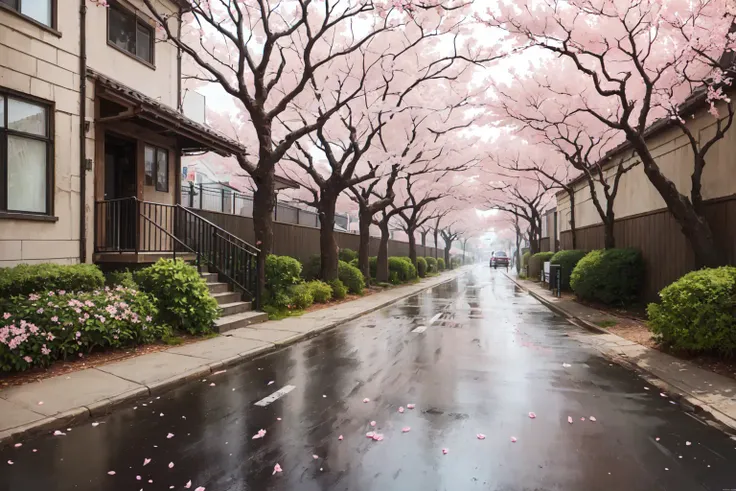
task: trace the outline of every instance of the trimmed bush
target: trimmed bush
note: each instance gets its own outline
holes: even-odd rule
[[[329,284],[318,280],[314,280],[306,284],[313,298],[315,303],[325,303],[329,301],[332,297],[333,293],[332,289]]]
[[[451,257],[451,269],[455,269],[461,266],[461,258],[457,257],[453,257],[452,259]]]
[[[111,287],[120,286],[127,288],[137,289],[138,285],[134,281],[132,272],[127,269],[120,271],[111,271],[105,274],[105,279],[106,285]]]
[[[561,286],[563,290],[570,290],[570,279],[572,272],[577,264],[587,253],[581,250],[563,250],[556,253],[550,260],[551,264],[560,266],[561,282]]]
[[[299,261],[289,256],[268,255],[266,259],[265,271],[266,281],[266,286],[272,293],[281,292],[286,292],[290,286],[296,285],[302,282],[301,274],[302,272],[302,266]]]
[[[597,301],[607,304],[623,304],[636,301],[644,278],[644,264],[640,251],[633,249],[592,250],[578,262],[572,273],[570,281],[571,286],[576,295],[582,299]]]
[[[357,258],[354,259],[348,262],[350,265],[356,267],[356,268],[359,267],[359,262]]]
[[[302,282],[301,284],[293,285],[288,288],[288,295],[290,308],[301,310],[306,309],[315,302],[308,284]]]
[[[302,265],[302,277],[307,281],[311,281],[320,278],[321,263],[321,259],[319,255],[314,255]]]
[[[528,251],[522,255],[521,260],[521,269],[522,273],[526,271],[526,267],[528,266],[530,258],[531,258],[531,253]]]
[[[105,277],[97,266],[89,264],[63,265],[51,263],[33,264],[22,264],[8,268],[0,268],[0,298],[7,298],[14,295],[26,295],[37,292],[58,291],[90,291],[102,288],[105,283]]]
[[[369,272],[372,278],[375,278],[377,274],[377,258],[378,257],[374,256],[373,257],[369,257]]]
[[[443,271],[446,269],[446,265],[445,262],[443,258],[437,258],[438,271]]]
[[[426,259],[422,257],[418,257],[417,260],[417,273],[420,278],[424,278],[427,274],[428,266]]]
[[[392,284],[396,284],[406,282],[411,279],[411,268],[413,268],[411,262],[400,257],[388,257],[389,275],[389,280]],[[392,277],[391,273],[395,273],[395,279],[392,280]]]
[[[648,305],[649,327],[661,342],[676,349],[694,352],[705,352],[731,356],[736,352],[736,267],[722,267],[691,272],[660,291],[661,302],[657,304],[653,303]]]
[[[541,272],[543,268],[543,264],[548,261],[554,256],[554,252],[542,252],[534,254],[530,257],[529,262],[529,277],[535,281],[539,280]]]
[[[338,256],[339,260],[350,264],[353,260],[357,260],[358,256],[357,252],[349,248],[339,249]]]
[[[343,261],[339,261],[338,266],[338,278],[345,286],[350,293],[357,294],[362,294],[363,290],[365,287],[365,281],[362,274],[359,269]]]
[[[427,273],[436,273],[438,272],[437,267],[437,261],[438,260],[433,257],[425,257],[425,260],[427,264]]]
[[[93,350],[128,346],[153,342],[170,335],[170,328],[156,321],[157,310],[152,297],[137,290],[119,287],[101,289],[90,292],[68,292],[64,290],[51,291],[3,299],[2,312],[0,319],[0,371],[22,371],[38,366],[48,366],[52,361],[73,356],[81,356]]]
[[[161,259],[154,264],[138,271],[133,275],[142,290],[152,295],[158,310],[157,322],[169,325],[175,329],[185,330],[191,334],[201,334],[210,332],[213,324],[219,313],[217,301],[211,296],[205,281],[194,267],[179,259]]]
[[[332,289],[333,298],[336,300],[341,300],[345,298],[347,294],[347,289],[343,283],[340,279],[335,279],[328,284]]]

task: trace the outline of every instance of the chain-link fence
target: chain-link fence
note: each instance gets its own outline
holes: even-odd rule
[[[199,184],[183,183],[181,193],[181,204],[189,208],[219,212],[249,217],[253,217],[253,197],[236,191],[217,183]],[[278,201],[274,211],[274,220],[278,222],[301,225],[310,227],[319,228],[320,224],[319,217],[316,211],[295,206]],[[335,225],[342,230],[349,230],[349,216],[345,214],[336,214]]]

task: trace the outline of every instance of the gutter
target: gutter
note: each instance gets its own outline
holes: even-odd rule
[[[80,81],[80,107],[79,120],[80,188],[80,242],[79,247],[80,263],[85,263],[87,254],[87,239],[86,220],[87,216],[86,203],[86,174],[87,170],[86,147],[86,65],[87,61],[86,54],[86,13],[87,11],[86,0],[80,0],[80,52],[79,61],[80,67],[79,71]]]

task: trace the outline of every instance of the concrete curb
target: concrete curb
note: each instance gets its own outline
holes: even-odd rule
[[[54,429],[61,429],[90,419],[108,414],[113,410],[126,404],[155,395],[160,395],[186,383],[209,375],[219,370],[249,361],[304,340],[309,339],[405,299],[454,280],[467,272],[466,268],[461,268],[454,273],[436,283],[421,285],[418,289],[406,292],[359,312],[304,333],[295,333],[295,336],[278,343],[268,343],[264,346],[223,360],[214,361],[206,366],[130,390],[121,394],[51,416],[44,417],[26,424],[0,431],[0,447],[13,442],[21,436],[25,437]]]
[[[670,394],[672,399],[679,403],[684,410],[695,414],[706,413],[724,427],[720,428],[725,431],[736,431],[736,419],[714,407],[710,404],[701,400],[698,396],[674,381],[662,379],[652,371],[630,359],[610,349],[604,349],[593,347],[608,359],[624,367],[636,372],[651,384]],[[615,335],[598,326],[571,314],[523,285],[508,274],[503,273],[514,283],[552,311],[568,320],[572,324],[581,327],[598,334]]]

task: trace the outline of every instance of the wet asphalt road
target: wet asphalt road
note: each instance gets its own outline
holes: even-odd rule
[[[116,411],[95,427],[88,422],[63,436],[43,435],[0,450],[0,491],[95,490],[160,490],[204,487],[207,491],[274,490],[565,490],[687,491],[736,489],[736,441],[669,402],[636,375],[610,362],[564,334],[574,328],[523,293],[500,273],[478,266],[472,273],[318,337],[175,390]],[[264,408],[253,404],[289,384],[295,389]],[[383,441],[372,441],[364,435],[373,430],[385,435]],[[398,413],[398,407],[416,403],[416,409]],[[263,439],[250,438],[261,429],[268,431]],[[419,326],[428,326],[424,333],[411,332]],[[284,471],[272,476],[276,462]]]

